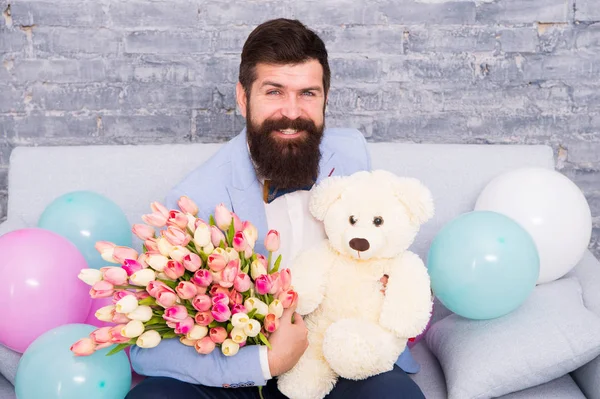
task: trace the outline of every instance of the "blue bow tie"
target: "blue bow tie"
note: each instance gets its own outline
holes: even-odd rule
[[[279,188],[272,185],[270,180],[265,180],[263,188],[263,199],[265,203],[270,203],[277,198],[283,195],[293,192],[303,190],[309,190],[313,187],[314,183],[303,187],[287,189]]]

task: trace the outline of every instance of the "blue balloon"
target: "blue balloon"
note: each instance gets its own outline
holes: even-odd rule
[[[427,265],[433,292],[447,308],[457,314],[470,319],[490,319],[506,315],[520,306],[534,289],[539,275],[540,263],[538,251],[534,241],[528,232],[512,219],[504,215],[490,211],[473,211],[459,216],[444,226],[435,237],[428,252]]]
[[[69,347],[79,340],[86,337],[97,328],[93,326],[84,324],[66,324],[48,331],[36,339],[23,354],[18,366],[15,385],[16,394],[19,399],[79,399],[83,398],[94,399],[101,399],[108,398],[121,399],[126,396],[131,387],[131,372],[129,360],[124,351],[109,356],[105,356],[114,346],[102,349],[89,356],[74,356]]]
[[[102,195],[88,191],[74,191],[59,197],[46,207],[38,222],[38,227],[52,231],[70,240],[79,250],[86,260],[89,268],[100,269],[108,264],[102,259],[95,247],[96,241],[108,241],[120,246],[132,247],[132,236],[131,227],[125,215],[118,205]]]

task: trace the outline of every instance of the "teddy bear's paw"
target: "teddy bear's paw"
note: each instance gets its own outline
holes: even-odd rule
[[[314,359],[303,359],[290,371],[278,377],[278,390],[291,399],[323,399],[333,388],[337,380],[337,376],[325,361]]]
[[[332,324],[325,333],[323,344],[323,353],[331,368],[338,374],[346,379],[359,380],[375,375],[392,370],[394,364],[405,347],[406,340],[399,339],[379,325],[366,321],[354,319],[344,319]]]

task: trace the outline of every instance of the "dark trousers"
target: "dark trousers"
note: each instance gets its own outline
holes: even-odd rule
[[[331,399],[389,399],[421,399],[425,397],[415,382],[411,380],[405,372],[395,366],[392,371],[377,375],[364,380],[356,381],[340,378],[335,387],[326,398]],[[126,399],[218,399],[222,398],[233,399],[260,399],[258,387],[233,388],[221,388],[196,385],[165,377],[148,377],[138,385],[127,395]],[[264,399],[282,399],[287,398],[277,388],[276,379],[271,379],[262,391]]]

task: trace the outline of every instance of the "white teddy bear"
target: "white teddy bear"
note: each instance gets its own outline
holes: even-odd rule
[[[406,250],[412,243],[421,225],[433,216],[434,206],[430,191],[416,179],[399,177],[387,171],[379,170],[371,172],[358,172],[348,177],[329,177],[312,189],[309,209],[315,218],[323,222],[328,239],[315,247],[300,254],[293,263],[294,287],[299,296],[297,311],[303,316],[308,329],[309,347],[294,368],[279,377],[278,386],[281,392],[293,399],[310,399],[323,398],[332,390],[339,376],[348,379],[359,380],[391,370],[406,345],[408,338],[415,337],[426,328],[432,308],[429,274],[419,256]],[[380,280],[385,274],[389,277],[385,288]]]

